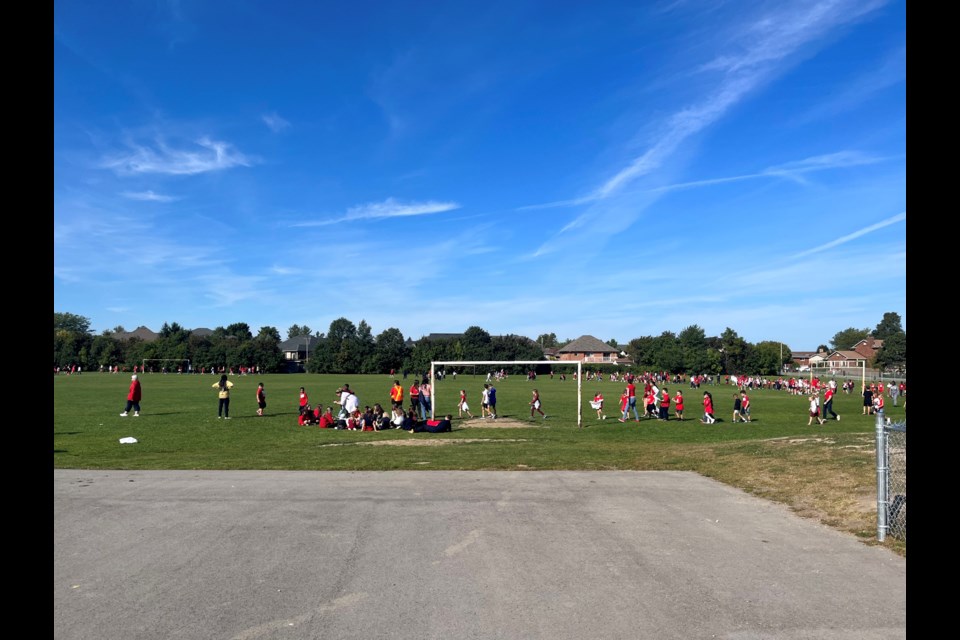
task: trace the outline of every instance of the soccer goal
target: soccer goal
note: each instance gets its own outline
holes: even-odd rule
[[[577,413],[577,426],[582,429],[582,402],[581,398],[582,376],[582,361],[562,361],[546,361],[542,360],[530,361],[480,361],[431,361],[430,374],[431,381],[435,379],[435,366],[442,366],[495,365],[499,368],[516,365],[548,365],[552,368],[563,366],[569,366],[576,367],[577,373],[576,377]],[[433,400],[431,404],[431,419],[435,418],[434,414],[438,401],[438,390],[435,384],[433,390]]]
[[[182,373],[191,373],[190,359],[143,359],[141,372],[146,372],[151,371],[155,366],[160,373],[165,370],[169,373],[173,372],[177,372],[177,367],[180,367]],[[148,366],[152,368],[149,371]]]

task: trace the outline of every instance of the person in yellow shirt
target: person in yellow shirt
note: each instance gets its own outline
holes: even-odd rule
[[[211,386],[218,389],[218,396],[219,400],[218,411],[218,418],[230,419],[229,414],[230,390],[234,385],[228,378],[226,374],[222,374],[219,381]]]

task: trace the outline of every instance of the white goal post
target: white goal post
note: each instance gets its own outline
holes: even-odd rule
[[[487,361],[464,360],[462,361],[431,361],[430,372],[430,378],[431,382],[435,381],[435,369],[436,365],[448,366],[495,365],[499,368],[516,365],[547,365],[552,368],[558,366],[576,366],[577,372],[576,378],[577,382],[577,426],[582,429],[582,402],[581,398],[582,376],[582,360],[569,360],[547,361],[543,360],[501,361],[497,360]],[[433,384],[433,396],[431,404],[431,419],[435,419],[435,410],[438,393],[437,385]]]

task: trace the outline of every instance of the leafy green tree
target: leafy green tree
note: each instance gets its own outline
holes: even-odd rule
[[[780,372],[783,361],[781,358],[781,343],[777,341],[763,341],[755,345],[752,351],[752,357],[748,371],[755,374],[762,375],[775,375]],[[789,353],[786,349],[785,356]]]
[[[720,337],[722,349],[723,374],[739,374],[750,373],[747,370],[747,358],[748,354],[746,341],[741,338],[733,329],[727,327]]]
[[[636,367],[641,370],[648,370],[654,368],[654,355],[655,349],[654,338],[651,336],[644,336],[632,339],[624,350],[634,362]]]
[[[538,337],[536,341],[544,348],[556,348],[558,345],[557,337],[555,333],[550,333],[548,334],[542,334]]]
[[[233,336],[242,341],[248,341],[252,339],[252,334],[248,324],[247,323],[239,322],[227,326],[225,330],[227,335]]]
[[[869,329],[864,329],[848,328],[836,333],[831,340],[832,350],[836,351],[847,350],[851,350],[853,346],[862,340],[866,339],[870,334]]]
[[[281,337],[278,329],[272,326],[264,326],[260,328],[255,339],[271,340],[278,344],[281,342]],[[288,336],[288,339],[292,337],[294,336]]]
[[[461,339],[464,349],[464,353],[465,359],[472,360],[492,360],[491,353],[491,337],[489,333],[477,326],[470,326],[464,333]]]
[[[683,370],[691,374],[708,373],[710,363],[707,357],[708,346],[704,330],[697,325],[690,325],[682,330],[677,336],[677,341],[682,352]]]
[[[377,370],[381,372],[387,372],[392,369],[398,371],[402,369],[404,360],[407,356],[408,352],[403,334],[396,328],[390,327],[376,336],[375,343],[375,352]]]
[[[665,330],[661,335],[653,339],[651,348],[650,359],[650,367],[657,371],[663,371],[669,373],[675,373],[683,370],[683,351],[675,334]]]
[[[306,325],[301,326],[297,324],[295,324],[288,328],[287,333],[287,339],[291,339],[295,337],[303,336],[311,334],[311,329]]]
[[[888,312],[883,315],[883,318],[876,328],[873,333],[874,338],[880,340],[886,340],[892,336],[905,333],[902,327],[901,318],[899,314],[892,312]]]
[[[905,370],[907,361],[906,350],[906,332],[892,334],[884,340],[883,345],[876,355],[874,361],[874,366],[882,370],[894,369],[901,370]]]
[[[54,312],[54,332],[63,331],[76,334],[88,334],[90,330],[90,319],[76,314],[64,312]]]

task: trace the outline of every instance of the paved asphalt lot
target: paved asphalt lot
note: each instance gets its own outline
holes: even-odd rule
[[[712,480],[687,472],[420,472],[112,471],[54,470],[54,637],[60,640],[351,639],[633,639],[830,640],[906,638],[906,560]]]

